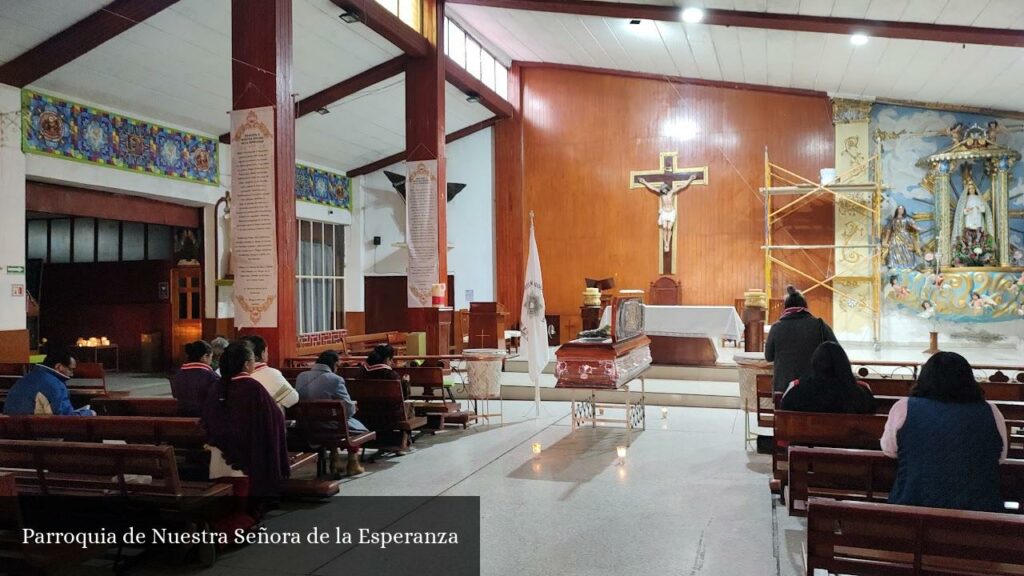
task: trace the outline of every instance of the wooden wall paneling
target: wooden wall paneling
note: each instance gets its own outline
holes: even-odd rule
[[[660,152],[677,151],[681,167],[709,166],[708,186],[692,186],[678,196],[676,263],[684,305],[729,305],[747,289],[763,286],[764,205],[758,190],[764,180],[763,153],[768,146],[773,162],[810,177],[834,162],[830,104],[825,96],[804,96],[700,86],[557,69],[532,67],[519,71],[522,84],[522,179],[524,212],[535,209],[537,241],[544,274],[547,312],[577,317],[585,278],[614,276],[618,288],[646,289],[658,276],[659,240],[657,197],[645,190],[628,188],[630,170],[657,169]],[[516,313],[512,293],[521,291],[521,271],[514,292],[510,276],[525,265],[513,260],[517,244],[522,255],[525,242],[512,239],[514,190],[501,181],[509,169],[512,138],[502,138],[500,124],[497,159],[499,214],[509,214],[510,223],[499,223],[499,297]],[[822,198],[791,218],[782,235],[790,234],[797,243],[831,243],[833,219],[831,202]],[[792,255],[801,268],[831,269],[830,250]],[[810,294],[814,310],[827,316],[832,296],[820,288]],[[798,279],[779,273],[777,283]],[[527,218],[523,212],[518,218],[525,230]]]
[[[192,228],[201,228],[201,209],[137,196],[117,194],[57,184],[26,181],[26,211],[53,214],[96,218]]]
[[[364,276],[364,333],[369,334],[391,331],[409,332],[413,330],[409,322],[407,287],[407,277],[403,275],[390,275],[386,276]],[[454,276],[449,274],[448,279],[447,306],[453,306],[455,289]]]
[[[366,334],[365,322],[366,318],[365,312],[347,311],[345,314],[345,326],[349,336],[354,336]]]
[[[513,63],[509,71],[509,85],[508,94],[514,110],[511,118],[497,123],[494,130],[495,146],[495,187],[496,217],[495,225],[496,247],[496,274],[498,301],[504,304],[509,315],[507,320],[510,327],[519,325],[526,260],[526,245],[528,237],[528,211],[524,211],[523,170],[523,124],[521,103],[522,69],[518,63]]]
[[[29,340],[29,330],[7,330],[5,331],[0,331],[0,362],[7,363],[24,363],[28,362],[30,353]]]

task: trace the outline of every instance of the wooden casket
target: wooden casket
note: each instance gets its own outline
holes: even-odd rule
[[[645,371],[651,364],[650,339],[641,334],[624,341],[614,342],[610,338],[600,342],[592,342],[585,339],[575,340],[562,345],[556,352],[557,362],[555,372],[557,380],[555,388],[617,389],[622,387]]]

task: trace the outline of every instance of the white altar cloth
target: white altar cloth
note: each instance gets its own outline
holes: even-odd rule
[[[702,337],[740,341],[744,330],[744,324],[733,306],[670,306],[644,305],[646,334],[650,336]],[[611,323],[611,305],[604,309],[600,324],[602,327]]]

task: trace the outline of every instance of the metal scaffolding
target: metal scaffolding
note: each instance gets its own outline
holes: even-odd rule
[[[882,261],[881,240],[882,232],[881,211],[883,190],[880,155],[882,143],[878,142],[878,153],[837,176],[833,183],[825,184],[804,177],[771,162],[766,146],[764,160],[765,177],[764,186],[760,190],[764,198],[765,229],[764,254],[765,291],[769,300],[772,296],[772,280],[775,267],[779,267],[813,283],[804,293],[821,287],[871,313],[873,340],[877,347],[880,340],[882,287],[881,274]],[[811,200],[824,194],[831,194],[836,203],[844,202],[863,214],[866,220],[867,243],[859,245],[825,244],[808,245],[792,244],[774,244],[773,231],[782,220],[809,204]],[[831,283],[836,277],[865,280],[863,276],[838,276],[838,268],[820,274],[821,278],[779,258],[776,252],[795,251],[841,250],[854,249],[867,251],[870,263],[871,296],[869,301],[835,287]],[[870,181],[859,183],[844,183],[863,174],[870,175]],[[776,206],[777,196],[797,196],[792,200]],[[869,199],[863,198],[870,193]]]

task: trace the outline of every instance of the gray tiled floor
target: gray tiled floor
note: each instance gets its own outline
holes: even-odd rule
[[[569,429],[567,404],[545,403],[549,416],[533,420],[524,418],[532,405],[522,402],[505,402],[505,425],[481,426],[421,438],[414,453],[368,465],[366,474],[343,482],[341,498],[360,495],[472,495],[481,497],[481,573],[485,575],[649,575],[674,574],[711,576],[800,574],[802,526],[774,508],[767,490],[768,458],[745,451],[741,413],[730,409],[670,408],[667,420],[660,417],[660,407],[648,407],[648,430],[633,434],[626,461],[619,463],[614,449],[628,441],[623,428]],[[342,573],[332,566],[346,550],[334,547],[295,547],[249,546],[226,553],[213,568],[202,572],[194,566],[186,572],[208,575],[314,574],[328,576]],[[287,507],[265,523],[272,530],[286,530],[338,524],[329,505]],[[151,566],[142,573],[183,574],[186,569]],[[539,441],[545,449],[537,459],[532,456],[531,444]]]

